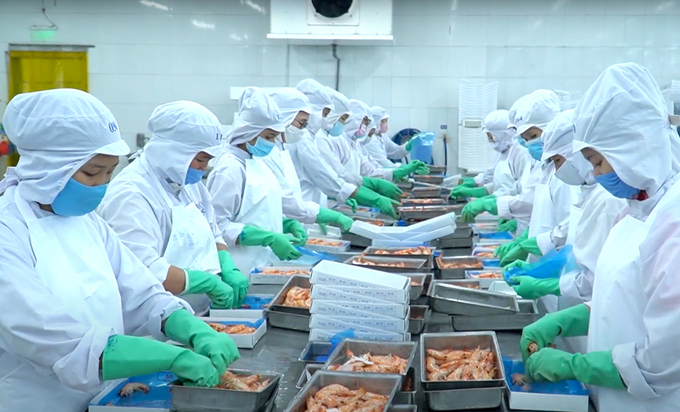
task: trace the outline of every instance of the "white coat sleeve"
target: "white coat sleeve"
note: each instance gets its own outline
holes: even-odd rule
[[[642,290],[630,290],[630,293],[644,294],[644,306],[640,307],[642,323],[645,329],[635,341],[616,345],[613,350],[613,361],[625,383],[630,394],[641,399],[650,399],[669,394],[680,389],[680,347],[677,343],[680,339],[680,269],[680,215],[677,210],[678,199],[676,198],[664,205],[654,220],[646,237],[640,246],[640,267],[638,279],[631,279],[632,284],[641,286]],[[631,320],[621,319],[622,327]]]
[[[508,190],[507,195],[512,196],[520,194],[522,185],[521,182],[524,173],[530,170],[530,166],[534,161],[531,157],[526,149],[519,147],[512,147],[508,157],[508,164],[511,175],[515,181],[513,189]]]
[[[387,158],[394,159],[402,159],[406,157],[408,153],[406,149],[405,145],[398,145],[388,137],[386,135],[383,140],[385,146],[385,150]]]
[[[143,263],[122,243],[117,235],[102,219],[98,218],[99,230],[104,240],[106,251],[118,284],[118,288],[121,298],[125,331],[125,335],[144,336],[150,335],[159,340],[163,341],[167,339],[161,329],[162,322],[176,310],[185,309],[193,313],[190,306],[184,301],[174,296],[165,290],[162,284],[148,271]]]
[[[367,156],[360,152],[360,149],[357,154],[360,158],[361,166],[360,171],[361,175],[367,177],[371,177],[382,178],[389,181],[393,181],[393,169],[385,169],[376,167]]]
[[[553,212],[557,225],[550,231],[536,236],[537,244],[543,255],[545,255],[549,252],[565,245],[569,229],[571,207],[574,203],[572,196],[571,187],[558,179],[553,175],[551,178],[551,184],[555,189],[552,194]]]
[[[245,187],[246,172],[245,167],[235,158],[229,157],[219,159],[219,162],[210,174],[208,178],[207,186],[215,213],[217,225],[228,247],[235,246],[241,233],[245,225],[234,221],[239,211]]]
[[[158,213],[143,194],[135,186],[135,182],[125,182],[120,187],[114,200],[105,203],[96,211],[116,233],[125,246],[147,267],[159,282],[164,282],[167,276],[170,264],[163,256],[162,243],[163,236],[157,214]],[[124,204],[126,207],[117,207]]]
[[[51,292],[49,286],[44,283],[36,270],[27,228],[18,222],[10,227],[0,223],[0,243],[2,250],[0,254],[0,335],[14,355],[28,362],[35,368],[45,374],[54,373],[62,384],[75,390],[91,392],[97,390],[101,382],[100,377],[99,360],[107,344],[108,338],[116,333],[112,327],[85,326],[68,314],[67,309]],[[20,229],[24,233],[20,236],[16,235]],[[68,278],[68,273],[64,273],[65,282]]]
[[[301,161],[301,165],[306,175],[313,183],[317,187],[328,197],[337,199],[343,203],[356,191],[357,187],[347,182],[338,175],[328,164],[321,155],[314,141],[310,141],[303,147],[297,149],[297,154]]]
[[[296,196],[292,188],[288,187],[282,187],[283,192],[282,195],[282,209],[285,217],[298,220],[302,223],[309,223],[307,224],[315,223],[320,207],[316,203],[303,201],[300,196]]]
[[[387,168],[393,168],[397,166],[397,165],[388,159],[386,155],[386,150],[383,141],[383,137],[375,136],[365,147],[370,157],[381,166]]]
[[[506,196],[497,198],[497,208],[499,218],[508,219],[523,219],[530,220],[533,207],[533,203],[536,184],[540,181],[542,174],[540,165],[536,165],[533,170],[527,170],[527,177],[522,179],[521,193],[514,196]]]
[[[317,138],[316,140],[317,146],[322,157],[322,158],[331,169],[339,176],[344,178],[345,170],[344,166],[340,160],[338,152],[338,148],[333,145],[329,138]]]

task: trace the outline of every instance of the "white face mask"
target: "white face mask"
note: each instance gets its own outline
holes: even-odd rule
[[[286,128],[285,132],[285,136],[286,144],[295,144],[302,140],[304,134],[304,130],[296,127],[291,124]]]
[[[501,153],[505,152],[510,146],[511,142],[507,141],[502,141],[498,142],[493,142],[492,145],[493,149],[498,152]]]
[[[578,171],[571,161],[567,160],[561,165],[561,167],[555,171],[555,177],[556,177],[565,183],[569,185],[578,186],[584,185],[586,183],[584,178],[580,175]]]

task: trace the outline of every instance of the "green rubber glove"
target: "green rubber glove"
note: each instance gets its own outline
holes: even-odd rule
[[[165,322],[164,332],[168,338],[190,347],[197,353],[210,359],[218,374],[221,375],[225,372],[227,366],[240,358],[239,350],[233,340],[228,334],[216,332],[205,322],[195,317],[185,310],[177,310],[168,317]]]
[[[459,186],[468,187],[476,187],[478,186],[474,178],[461,178],[459,182]]]
[[[521,260],[517,260],[503,268],[503,273],[505,273],[514,268],[519,267],[519,268],[523,268],[530,265],[530,263]]]
[[[619,372],[613,362],[612,351],[606,351],[590,352],[586,354],[573,354],[550,348],[546,348],[530,356],[525,365],[528,377],[537,382],[557,382],[565,380],[576,380],[586,384],[624,390],[625,386]]]
[[[112,380],[155,373],[168,370],[178,376],[185,384],[204,387],[213,387],[218,384],[220,374],[213,365],[210,359],[187,349],[146,338],[122,335],[114,335],[109,338],[101,357],[101,372],[103,380]]]
[[[523,329],[520,344],[520,348],[523,359],[525,363],[529,355],[528,348],[531,343],[535,343],[538,350],[541,350],[554,342],[556,336],[569,337],[587,335],[588,331],[590,312],[588,308],[584,303],[576,306],[559,311],[547,314],[542,318]]]
[[[527,228],[521,235],[516,237],[513,241],[503,245],[501,247],[497,248],[495,252],[494,251],[494,256],[502,258],[511,250],[520,243],[528,238],[529,229]]]
[[[393,171],[393,181],[399,181],[407,177],[411,174],[415,172],[419,165],[417,162],[412,162],[407,164],[400,166]]]
[[[399,204],[399,203],[376,193],[364,186],[357,189],[355,197],[359,204],[372,207],[375,207],[379,209],[381,213],[391,216],[394,218],[398,218],[393,206]]]
[[[399,200],[404,191],[398,188],[395,184],[384,179],[378,178],[363,177],[364,186],[383,196],[394,199],[395,200]]]
[[[213,307],[220,309],[228,309],[233,307],[234,301],[234,292],[231,286],[224,282],[216,275],[201,271],[193,270],[185,270],[186,275],[185,280],[187,283],[185,290],[181,295],[194,294],[201,294],[206,293],[211,300]]]
[[[517,221],[515,220],[510,220],[500,224],[499,225],[497,229],[498,232],[516,232],[517,228]]]
[[[283,232],[290,234],[296,239],[292,243],[298,246],[304,246],[308,238],[308,235],[303,225],[298,221],[294,219],[284,218],[283,221]]]
[[[406,143],[405,148],[408,151],[406,152],[411,152],[412,149],[415,142],[421,140],[420,133],[415,136],[414,136]]]
[[[239,237],[240,243],[245,246],[269,246],[280,260],[294,260],[301,257],[301,253],[294,248],[292,242],[300,242],[300,239],[292,238],[288,235],[280,233],[276,233],[260,229],[253,226],[245,226]]]
[[[352,198],[348,198],[346,202],[345,203],[349,206],[350,206],[354,214],[355,213],[356,213],[358,205],[358,204],[356,200]]]
[[[317,223],[322,227],[322,231],[327,235],[327,229],[325,228],[325,224],[330,223],[334,223],[338,224],[341,228],[343,232],[348,232],[354,223],[353,219],[350,218],[338,212],[322,207],[320,209],[316,219],[316,223]]]
[[[525,260],[530,253],[539,256],[543,255],[537,244],[536,236],[523,241],[518,244],[512,249],[502,258],[500,262],[501,266],[504,266],[517,260]]]
[[[488,212],[494,215],[498,215],[497,208],[497,199],[493,196],[483,198],[474,200],[466,205],[465,206],[462,211],[462,216],[463,222],[474,222],[475,217],[480,214],[484,212]]]
[[[249,282],[248,277],[243,274],[236,266],[227,250],[217,251],[221,269],[221,278],[223,282],[230,286],[233,290],[234,299],[232,307],[235,309],[241,307],[247,295],[249,287]]]
[[[543,296],[550,295],[561,296],[559,284],[559,278],[538,279],[530,276],[519,276],[510,278],[510,281],[519,284],[512,287],[518,295],[525,299],[535,300]]]
[[[455,199],[462,198],[471,198],[469,197],[479,198],[484,197],[488,195],[487,189],[484,187],[472,187],[474,188],[459,186],[455,188],[450,192],[450,197]]]
[[[418,164],[416,168],[414,173],[418,175],[427,175],[431,172],[430,171],[429,165],[421,161],[416,160],[415,162]]]

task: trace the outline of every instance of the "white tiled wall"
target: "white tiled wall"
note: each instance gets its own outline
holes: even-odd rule
[[[378,47],[342,46],[337,50],[342,61],[340,91],[373,105],[384,105],[391,114],[392,131],[408,126],[435,129],[446,123],[455,134],[459,82],[462,77],[499,82],[499,107],[509,107],[515,99],[540,87],[571,91],[584,90],[607,65],[631,60],[649,67],[662,87],[673,79],[680,79],[680,0],[394,0],[394,44]],[[289,46],[266,39],[269,23],[269,0],[58,0],[57,5],[47,0],[48,13],[59,26],[57,42],[95,45],[90,54],[90,90],[112,108],[130,144],[135,133],[145,131],[146,119],[157,104],[178,99],[195,100],[207,106],[225,123],[229,123],[237,105],[228,98],[230,86],[268,86],[293,85],[306,77],[314,77],[327,85],[334,86],[335,65],[330,46]],[[25,43],[30,41],[29,26],[45,24],[41,0],[0,0],[0,49],[8,43]],[[0,81],[0,112],[7,100],[6,81]],[[0,66],[0,77],[6,77],[6,66]]]

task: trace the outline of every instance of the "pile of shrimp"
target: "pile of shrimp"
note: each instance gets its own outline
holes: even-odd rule
[[[260,273],[260,274],[267,275],[280,275],[284,276],[301,275],[310,275],[310,271],[297,269],[291,270],[268,269],[263,269]]]
[[[501,274],[497,272],[487,272],[489,273],[471,274],[470,273],[470,278],[480,279],[484,278],[489,279],[487,278],[501,279],[503,278],[502,274]]]
[[[346,353],[349,359],[342,365],[331,365],[328,370],[343,372],[361,372],[405,374],[408,360],[391,354],[387,355],[374,355],[367,353],[357,357],[349,348]]]
[[[320,389],[314,396],[308,397],[306,401],[306,412],[325,412],[333,410],[339,412],[382,412],[387,406],[388,396],[368,392],[362,388],[355,390],[351,390],[342,385],[336,384],[332,384]]]
[[[395,267],[406,267],[406,263],[404,262],[399,262],[391,263],[381,262],[377,263],[369,260],[364,259],[363,256],[359,256],[353,260],[354,265],[355,264],[367,266],[372,266]]]
[[[460,262],[453,262],[447,263],[440,260],[438,263],[439,269],[474,269],[481,268],[484,266],[479,262],[470,263]]]
[[[286,294],[283,304],[283,306],[309,308],[311,307],[310,289],[295,286],[290,289]]]
[[[430,381],[448,381],[471,380],[489,380],[496,379],[498,375],[498,369],[496,356],[489,350],[484,350],[478,347],[474,350],[458,350],[450,349],[440,350],[427,349],[426,367],[428,372],[427,379]]]
[[[377,255],[432,255],[432,249],[422,246],[413,248],[409,248],[396,251],[392,250],[379,250],[374,253]]]
[[[270,383],[268,379],[260,382],[260,375],[251,375],[247,376],[243,375],[237,375],[229,371],[226,371],[220,378],[220,382],[217,388],[241,391],[254,392],[258,392],[267,387]]]
[[[217,332],[231,334],[251,334],[256,332],[256,328],[248,326],[242,324],[234,325],[226,325],[219,323],[210,322],[206,322],[211,328]]]
[[[305,244],[312,245],[327,246],[338,247],[343,246],[343,242],[319,238],[308,238]]]
[[[481,258],[494,258],[494,252],[481,252],[479,253],[478,253],[474,256]]]

